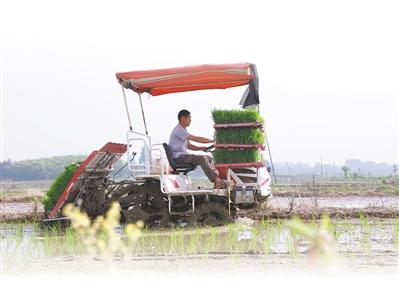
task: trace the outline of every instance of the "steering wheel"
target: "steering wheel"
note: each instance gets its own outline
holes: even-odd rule
[[[205,152],[211,152],[211,149],[215,148],[214,147],[214,145],[212,145],[208,147],[203,150]]]

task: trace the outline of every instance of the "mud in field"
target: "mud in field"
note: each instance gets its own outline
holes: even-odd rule
[[[357,218],[363,215],[367,216],[385,218],[394,218],[399,216],[399,197],[311,197],[292,198],[287,197],[274,197],[268,200],[266,207],[261,210],[249,212],[245,215],[254,219],[271,218],[289,218],[295,215],[305,219],[318,218],[323,214],[327,214],[331,217],[340,218],[352,217]]]
[[[271,218],[289,218],[295,215],[305,219],[318,218],[323,214],[327,214],[331,217],[343,218],[350,217],[358,217],[364,215],[385,218],[394,218],[399,216],[399,197],[391,197],[386,197],[306,197],[297,198],[287,197],[274,197],[270,199],[264,209],[256,211],[245,212],[241,214],[254,219]],[[0,222],[8,222],[22,220],[42,219],[44,215],[44,209],[42,203],[0,203]]]
[[[45,214],[44,207],[41,203],[0,203],[0,222],[24,221],[35,220],[42,220]]]

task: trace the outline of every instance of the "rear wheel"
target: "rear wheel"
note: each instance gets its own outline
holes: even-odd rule
[[[212,202],[206,202],[196,208],[193,215],[190,220],[190,225],[205,226],[220,226],[232,221],[232,218],[227,208],[220,203]]]
[[[157,210],[153,208],[144,208],[141,206],[136,206],[129,210],[122,210],[122,221],[125,223],[135,223],[139,221],[142,221],[146,227],[152,227],[150,228],[161,227],[168,227],[170,219],[170,217],[166,207]]]
[[[170,219],[167,202],[160,190],[159,180],[153,179],[148,179],[141,185],[139,190],[125,197],[122,196],[119,200],[122,204],[122,221],[126,223],[134,223],[141,220],[147,227],[168,227]]]

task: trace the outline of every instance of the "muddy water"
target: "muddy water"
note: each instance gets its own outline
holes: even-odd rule
[[[1,249],[1,270],[2,274],[32,275],[41,273],[54,273],[58,274],[80,272],[103,272],[111,269],[120,272],[139,271],[184,272],[208,271],[267,272],[301,270],[310,266],[308,251],[311,244],[303,239],[295,243],[297,253],[293,252],[293,241],[283,220],[271,220],[265,223],[245,221],[226,227],[216,228],[166,230],[162,231],[146,231],[140,239],[129,249],[124,258],[100,259],[81,255],[68,237],[60,231],[45,231],[34,225],[0,225]],[[334,220],[337,253],[333,258],[333,265],[343,271],[363,271],[379,273],[398,273],[398,250],[399,224],[397,219],[349,219],[347,220]],[[118,230],[123,235],[121,226]]]
[[[308,197],[299,197],[294,199],[287,197],[274,197],[269,200],[268,205],[269,208],[289,208],[292,201],[295,207],[306,208],[313,208],[316,204],[320,208],[333,208],[352,209],[375,208],[399,208],[399,197],[338,197],[334,198],[330,197],[320,197],[316,198]]]
[[[4,215],[13,214],[24,214],[31,213],[34,211],[35,205],[34,203],[1,203],[0,206],[0,216]]]

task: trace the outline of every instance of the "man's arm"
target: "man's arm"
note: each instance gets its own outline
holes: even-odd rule
[[[197,146],[193,144],[189,141],[188,142],[187,148],[190,150],[197,151],[201,151],[206,149],[208,147],[206,146]]]
[[[205,144],[209,143],[213,143],[214,141],[213,139],[203,138],[205,137],[194,136],[190,134],[187,136],[187,140],[189,141],[193,141],[199,143]],[[191,150],[193,150],[192,148]]]

